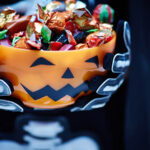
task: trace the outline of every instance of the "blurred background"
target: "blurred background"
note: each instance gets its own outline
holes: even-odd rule
[[[129,21],[130,26],[131,24],[132,40],[132,63],[129,72],[128,78],[124,84],[111,99],[111,101],[104,108],[88,112],[68,113],[62,112],[60,116],[65,116],[68,120],[72,132],[89,131],[93,133],[98,137],[100,144],[102,150],[134,150],[132,149],[141,150],[149,150],[150,148],[150,87],[149,88],[150,82],[150,43],[149,45],[150,40],[149,33],[150,21],[149,17],[150,11],[150,2],[146,0],[124,0],[120,1],[108,0],[81,0],[86,3],[88,8],[92,11],[95,6],[100,3],[106,3],[111,5],[115,10],[115,24],[121,19]],[[29,0],[7,0],[3,1],[0,1],[0,5],[1,9],[9,5],[15,9],[22,14],[26,13],[27,14],[31,13],[31,9],[35,6],[35,1]],[[8,134],[13,133],[15,127],[14,122],[19,113],[13,113],[0,111],[0,132]],[[53,114],[54,117],[59,115]],[[43,0],[42,3],[47,2]]]

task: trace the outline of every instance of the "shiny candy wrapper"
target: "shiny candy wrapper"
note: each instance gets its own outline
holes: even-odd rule
[[[35,41],[35,40],[40,38],[41,34],[42,26],[43,28],[43,23],[39,22],[35,22],[38,20],[36,20],[36,16],[32,16],[31,20],[30,21],[27,26],[27,36],[26,34],[27,38],[28,38],[33,41]],[[35,38],[34,39],[34,40],[31,39]]]
[[[61,5],[61,3],[57,1],[53,1],[49,3],[48,3],[44,11],[46,12],[44,13],[49,13],[53,11],[55,9]]]
[[[43,39],[44,44],[45,43],[49,43],[49,42],[51,38],[52,31],[45,25],[44,24],[41,30],[41,35]]]
[[[93,15],[96,19],[98,21],[102,23],[112,23],[114,19],[114,9],[112,9],[109,5],[105,4],[100,4],[94,9],[93,14]]]
[[[66,8],[67,11],[71,11],[75,9],[76,4],[76,0],[65,0]]]
[[[77,29],[82,30],[86,30],[90,29],[95,28],[95,24],[91,24],[92,20],[92,17],[89,11],[85,8],[80,8],[82,9],[77,9],[72,12],[71,17],[72,22],[76,25]]]
[[[73,45],[76,45],[77,43],[73,36],[71,31],[67,30],[66,29],[66,33],[68,40],[68,42]]]
[[[12,40],[14,37],[22,37],[26,35],[26,32],[25,31],[21,31],[17,33],[14,33],[11,37]]]
[[[85,41],[83,40],[85,40],[87,35],[88,35],[88,33],[84,31],[80,31],[82,32],[78,32],[74,35],[74,39],[75,39],[77,43],[81,43]]]
[[[108,24],[100,24],[99,26],[100,30],[107,30],[112,31],[113,29],[112,30],[113,26],[114,25]]]
[[[44,10],[45,13],[56,12],[57,11],[61,12],[66,10],[66,5],[63,3],[57,1],[53,1],[48,4],[46,6]]]
[[[0,40],[5,38],[5,36],[8,30],[2,30],[4,31],[0,31]]]
[[[75,28],[72,22],[71,21],[67,21],[65,27],[65,29],[71,31],[73,34],[75,32]]]
[[[12,36],[12,35],[21,31],[25,31],[29,22],[31,18],[31,16],[24,16],[20,18],[12,21],[11,22],[7,22],[5,25],[5,29],[9,30],[8,31],[8,35]]]
[[[17,41],[22,37],[19,37],[15,36],[12,41],[12,46],[15,46]]]
[[[21,38],[16,42],[15,46],[16,48],[27,49],[31,49],[32,48],[27,42],[27,41],[28,40],[25,36]]]
[[[46,23],[49,18],[49,17],[45,12],[43,8],[38,4],[37,3],[38,8],[37,15],[39,21],[42,22]]]
[[[64,31],[66,18],[63,16],[65,15],[60,12],[52,12],[50,15],[50,17],[46,24],[50,30],[51,29],[53,31],[57,32],[58,33],[62,33],[60,32]]]
[[[9,22],[15,19],[16,19],[15,16],[16,12],[13,10],[9,8],[5,8],[0,14],[0,30],[2,30],[7,22]]]
[[[75,46],[71,44],[67,44],[63,45],[60,49],[60,51],[65,51],[74,50],[75,48]]]
[[[96,47],[102,45],[104,42],[104,38],[102,37],[97,36],[95,35],[96,36],[91,36],[87,42],[87,43],[90,49],[91,48]]]
[[[52,41],[51,43],[50,41],[50,45],[49,50],[55,51],[60,49],[63,45],[61,42],[56,42]]]
[[[63,32],[56,40],[56,42],[60,42],[64,44],[67,44],[68,42],[67,35],[66,37],[66,32]]]
[[[40,42],[38,43],[34,41],[29,40],[28,39],[26,43],[30,45],[32,47],[36,49],[40,50],[42,45],[41,44]]]

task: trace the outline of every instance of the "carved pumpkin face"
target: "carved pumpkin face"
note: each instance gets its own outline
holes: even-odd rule
[[[112,54],[115,46],[116,37],[115,32],[113,39],[109,42],[98,47],[89,49],[66,51],[45,51],[25,50],[8,47],[0,46],[0,76],[9,79],[12,83],[15,90],[12,96],[13,96],[19,99],[27,106],[35,108],[48,109],[60,108],[65,107],[74,103],[79,97],[84,95],[90,93],[90,90],[85,82],[93,77],[97,75],[103,75],[106,73],[103,68],[103,61],[104,55],[108,52]]]

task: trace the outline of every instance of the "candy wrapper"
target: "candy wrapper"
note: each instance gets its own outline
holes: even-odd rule
[[[16,42],[15,46],[16,48],[27,49],[31,49],[32,48],[27,42],[27,38],[25,36],[21,38]]]
[[[77,28],[77,29],[81,30],[85,30],[89,29],[96,28],[95,24],[90,23],[92,22],[92,17],[89,11],[85,8],[80,8],[82,9],[77,9],[73,11],[71,15],[71,20],[72,18],[73,23],[75,23],[75,24]]]
[[[59,12],[54,12],[50,14],[50,18],[48,20],[46,24],[50,30],[51,29],[53,31],[57,32],[58,33],[62,33],[60,32],[64,31],[66,18],[65,18],[64,14],[63,14]]]
[[[52,31],[45,25],[44,24],[41,30],[41,33],[44,43],[49,43],[49,42],[51,38]]]
[[[65,0],[66,8],[67,11],[71,11],[75,9],[76,4],[76,0]]]
[[[0,40],[5,38],[5,36],[8,30],[2,30],[4,31],[0,31]]]
[[[114,19],[114,11],[109,5],[105,4],[101,4],[99,5],[94,9],[93,14],[93,15],[96,19],[98,21],[102,23],[112,23]]]
[[[16,12],[15,11],[9,8],[5,8],[0,14],[0,30],[3,29],[6,23],[11,21],[15,19],[17,18],[15,18]]]
[[[57,11],[62,12],[66,10],[66,5],[63,3],[57,1],[53,1],[51,2],[46,5],[44,12],[45,10],[45,13],[56,12]]]
[[[12,21],[11,22],[7,22],[5,25],[5,27],[8,31],[8,35],[12,36],[12,35],[21,31],[25,31],[29,22],[31,18],[31,16],[24,16],[20,18]]]

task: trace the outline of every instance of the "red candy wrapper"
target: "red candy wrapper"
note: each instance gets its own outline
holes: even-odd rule
[[[114,11],[109,5],[105,4],[100,4],[94,9],[93,13],[93,17],[94,16],[96,20],[102,23],[112,23],[114,19]]]
[[[62,47],[61,47],[60,51],[65,51],[74,50],[75,48],[75,46],[70,44],[66,44]]]
[[[66,31],[67,37],[70,44],[72,45],[76,45],[77,44],[76,40],[75,40],[73,35],[72,35],[71,31],[67,30]]]
[[[67,21],[65,27],[65,29],[71,31],[73,34],[75,32],[75,28],[72,22],[71,21]]]
[[[87,43],[89,47],[90,48],[102,45],[104,42],[104,38],[96,36],[91,36],[88,41]]]
[[[55,50],[59,50],[62,46],[63,44],[60,42],[50,42],[50,50],[55,51]]]

